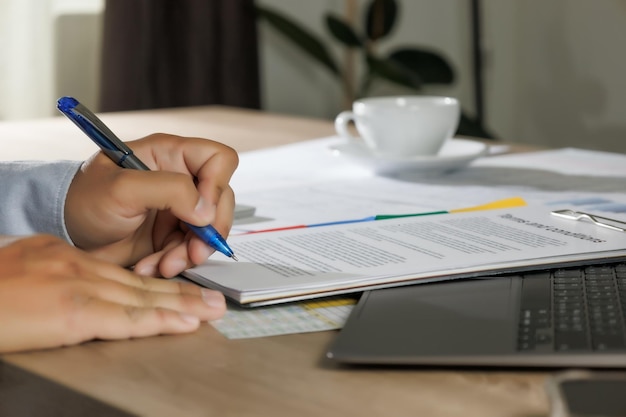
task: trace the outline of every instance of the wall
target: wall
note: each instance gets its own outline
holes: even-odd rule
[[[483,0],[486,115],[486,124],[498,137],[519,142],[552,146],[570,146],[626,152],[626,119],[623,115],[626,104],[626,60],[623,43],[626,38],[626,0]],[[264,101],[268,110],[331,118],[341,109],[338,86],[329,75],[270,29],[261,26],[262,45]],[[473,92],[471,86],[470,34],[468,0],[400,0],[403,11],[398,29],[386,46],[408,43],[437,49],[444,52],[459,74],[457,86],[434,91],[438,93],[458,96],[468,114],[473,112]],[[313,1],[259,0],[260,4],[277,8],[299,19],[320,36],[329,38],[322,24],[323,13],[328,10],[342,13],[344,1]],[[376,92],[382,94],[400,91],[387,88]]]
[[[0,1],[0,59],[0,99],[3,103],[0,107],[0,119],[7,119],[19,118],[25,115],[36,115],[45,112],[46,103],[39,99],[50,94],[49,90],[51,85],[51,67],[50,62],[52,50],[50,41],[51,23],[48,18],[50,10],[47,3],[37,4],[36,0]]]
[[[55,101],[61,95],[75,95],[87,105],[94,106],[98,98],[98,71],[101,19],[104,0],[0,0],[0,85],[0,120],[45,117],[56,114]]]
[[[626,34],[626,2],[622,0],[528,0],[520,1],[484,0],[487,23],[485,41],[489,64],[487,68],[487,96],[489,123],[502,137],[528,143],[556,146],[573,146],[626,152],[626,57],[624,53]]]
[[[342,108],[340,85],[336,79],[269,26],[261,23],[260,27],[262,68],[263,100],[266,108],[276,111],[328,118],[334,117]],[[458,83],[451,88],[426,90],[429,93],[448,94],[460,97],[471,113],[472,92],[469,80],[469,22],[466,17],[469,12],[468,1],[446,0],[400,1],[401,12],[394,32],[379,44],[381,53],[398,46],[412,46],[433,49],[446,57],[457,71]],[[338,15],[344,14],[345,1],[341,0],[312,1],[258,0],[259,4],[279,11],[300,22],[329,45],[337,61],[341,63],[344,51],[333,42],[324,24],[324,16],[328,11]],[[373,93],[377,95],[403,93],[407,91],[388,85],[376,85]],[[357,24],[362,22],[365,1],[359,0],[360,8],[357,18]]]
[[[500,138],[526,143],[554,146],[570,146],[626,152],[626,119],[623,115],[626,108],[626,63],[623,42],[626,37],[626,0],[483,0],[486,114],[486,125]],[[72,94],[97,110],[99,46],[103,0],[0,0],[0,119],[39,117],[55,114],[54,101],[59,95]],[[261,25],[262,93],[264,108],[268,111],[332,119],[342,108],[339,84],[330,74],[265,25]],[[446,56],[456,69],[458,77],[456,86],[426,92],[458,96],[469,114],[474,112],[471,79],[469,8],[467,0],[399,0],[402,10],[396,31],[381,47],[382,51],[401,44],[422,46],[438,50]],[[257,0],[260,4],[276,8],[298,19],[321,37],[331,42],[322,21],[325,12],[344,13],[345,0]],[[374,94],[391,94],[403,91],[384,84],[376,87]],[[332,52],[341,60],[343,49],[335,48]]]

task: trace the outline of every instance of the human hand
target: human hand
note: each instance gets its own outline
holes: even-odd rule
[[[67,230],[75,245],[103,259],[125,266],[135,266],[135,271],[142,275],[172,277],[192,265],[202,263],[214,250],[185,228],[180,220],[199,226],[212,224],[225,238],[230,230],[233,218],[234,194],[228,183],[239,161],[236,152],[225,145],[205,139],[181,137],[163,134],[156,134],[127,144],[152,171],[139,171],[120,168],[100,152],[85,162],[73,180],[66,198],[65,214]]]
[[[10,352],[73,345],[93,339],[108,340],[190,332],[198,328],[201,321],[218,319],[225,312],[225,301],[221,293],[201,288],[195,285],[139,276],[121,267],[98,259],[69,245],[56,237],[40,235],[19,240],[0,249],[0,352]]]

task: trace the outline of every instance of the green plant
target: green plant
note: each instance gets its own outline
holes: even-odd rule
[[[390,35],[396,24],[399,13],[399,7],[396,0],[371,0],[366,6],[361,30],[356,29],[353,25],[341,16],[327,12],[324,17],[326,27],[333,39],[338,42],[350,52],[359,52],[362,58],[364,70],[360,82],[355,81],[355,67],[348,61],[341,67],[327,46],[312,32],[293,19],[275,10],[257,5],[258,16],[325,68],[340,81],[344,94],[344,106],[361,97],[367,97],[373,83],[377,78],[420,92],[426,84],[452,85],[455,81],[455,73],[452,67],[443,56],[434,51],[410,46],[395,48],[383,55],[377,51],[378,42]],[[494,137],[479,123],[462,112],[458,134],[488,138]]]

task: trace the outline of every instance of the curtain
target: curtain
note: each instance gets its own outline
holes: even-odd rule
[[[260,108],[258,49],[254,0],[107,0],[104,13],[102,70],[100,96],[100,111],[111,111],[216,104],[253,108]]]

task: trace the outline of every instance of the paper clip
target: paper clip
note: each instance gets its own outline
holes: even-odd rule
[[[626,222],[620,221],[613,219],[608,218],[583,212],[576,211],[568,209],[559,210],[553,211],[550,213],[555,216],[572,220],[582,221],[583,220],[587,220],[598,226],[607,228],[613,230],[622,232],[626,232]],[[621,225],[621,226],[614,225],[616,224]]]

